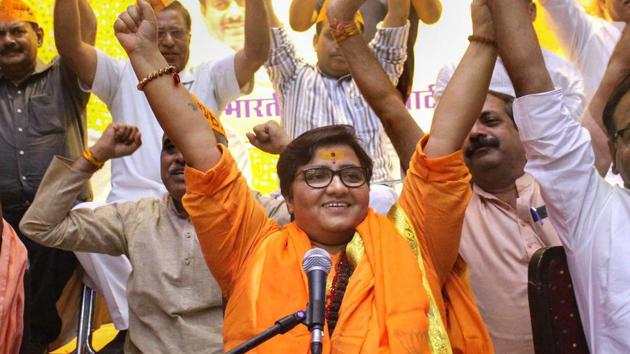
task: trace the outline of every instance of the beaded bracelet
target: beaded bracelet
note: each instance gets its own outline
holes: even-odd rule
[[[174,85],[178,85],[181,81],[177,71],[176,67],[170,64],[169,66],[158,70],[150,74],[139,82],[137,86],[138,90],[142,91],[146,84],[155,79],[163,75],[168,74],[172,74],[173,76]]]
[[[330,22],[330,28],[332,36],[335,40],[338,43],[350,37],[361,33],[361,29],[357,25],[355,21],[340,21],[337,19],[335,19]]]
[[[104,163],[97,160],[94,156],[92,152],[89,148],[85,148],[82,153],[83,158],[89,162],[97,169],[99,169],[103,167]]]
[[[489,45],[496,48],[497,46],[496,40],[485,37],[476,35],[471,35],[469,36],[468,37],[468,41],[473,42],[478,42],[484,44]]]

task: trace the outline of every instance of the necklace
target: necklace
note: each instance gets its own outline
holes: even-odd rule
[[[335,274],[332,282],[332,286],[327,296],[327,304],[325,310],[325,314],[326,322],[328,323],[329,335],[331,335],[335,329],[339,314],[339,311],[348,282],[352,272],[348,263],[345,251],[343,251],[339,258],[339,260],[335,266]]]

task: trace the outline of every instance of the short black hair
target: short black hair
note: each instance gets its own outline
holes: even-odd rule
[[[515,99],[515,97],[507,94],[491,90],[490,91],[489,89],[488,94],[500,99],[504,102],[504,108],[506,113],[511,120],[515,127],[518,129],[515,122],[513,111],[513,103]]]
[[[614,113],[618,105],[621,100],[630,90],[630,74],[625,77],[621,83],[616,86],[611,95],[604,109],[602,119],[608,136],[611,138],[613,137],[617,130],[614,120]]]
[[[280,155],[277,165],[277,173],[279,178],[281,193],[288,200],[292,200],[292,183],[295,179],[298,168],[307,164],[313,157],[318,148],[336,145],[342,145],[349,146],[356,154],[361,166],[367,171],[366,180],[369,181],[372,175],[373,163],[370,157],[360,144],[353,127],[348,125],[331,125],[313,129],[302,134],[287,145]]]
[[[178,1],[174,1],[162,10],[163,11],[170,10],[175,11],[180,13],[184,18],[186,28],[190,33],[192,22],[191,17],[189,11]]]

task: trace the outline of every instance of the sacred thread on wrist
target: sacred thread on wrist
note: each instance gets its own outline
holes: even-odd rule
[[[490,38],[485,37],[476,35],[472,35],[468,36],[468,41],[471,42],[476,42],[484,44],[491,46],[495,48],[497,47],[497,44],[495,40]]]
[[[103,167],[104,163],[97,160],[90,149],[89,148],[85,148],[82,153],[82,157],[95,167],[97,169],[99,169]]]

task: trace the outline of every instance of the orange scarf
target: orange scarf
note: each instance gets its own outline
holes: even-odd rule
[[[23,318],[25,297],[23,282],[27,261],[27,253],[26,249],[11,226],[1,218],[3,226],[0,255],[0,324],[0,353],[15,354],[19,352],[22,338],[24,323]]]
[[[324,337],[324,353],[429,353],[427,312],[429,301],[422,285],[422,276],[415,257],[407,243],[401,238],[393,224],[386,218],[370,210],[367,217],[356,229],[362,239],[365,251],[350,280],[339,312],[340,316],[333,337],[328,337],[328,328]],[[281,232],[265,240],[257,255],[263,257],[261,279],[252,285],[259,287],[256,302],[256,317],[257,331],[261,331],[283,316],[304,308],[308,300],[308,285],[306,275],[302,272],[301,261],[304,253],[312,247],[308,236],[292,222]],[[286,334],[275,338],[259,347],[257,353],[305,353],[309,346],[310,334],[304,326],[299,326]],[[295,284],[290,293],[286,293],[287,284]],[[237,343],[228,343],[229,348]],[[226,337],[231,337],[230,333],[226,333]]]

